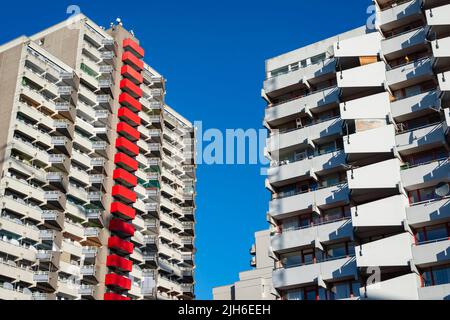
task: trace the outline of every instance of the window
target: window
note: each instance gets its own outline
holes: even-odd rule
[[[282,224],[282,230],[285,232],[296,230],[300,227],[299,220],[296,216],[295,218],[292,218],[284,220]]]
[[[285,67],[284,67],[271,71],[271,77],[276,77],[281,75],[286,74],[289,72],[289,67],[287,66]]]
[[[450,234],[450,223],[439,225],[438,225],[420,228],[415,234],[416,238],[416,242],[419,243],[438,240],[445,239],[449,238]]]
[[[434,187],[430,187],[416,190],[408,192],[410,204],[413,204],[431,200],[440,199],[440,198],[435,192],[436,186],[432,186]]]
[[[441,285],[450,283],[450,266],[444,266],[446,267],[441,267],[435,268],[437,267],[430,268],[422,273],[422,278],[423,286],[427,287]]]
[[[286,268],[290,268],[301,265],[302,264],[302,260],[301,253],[297,252],[294,252],[290,253],[282,254],[280,257],[281,262],[283,267]]]

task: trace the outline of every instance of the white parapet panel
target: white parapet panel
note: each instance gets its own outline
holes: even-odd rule
[[[430,26],[441,26],[450,25],[450,4],[428,10],[427,9],[425,13],[427,20],[427,24]]]
[[[383,92],[378,94],[377,94],[358,99],[353,100],[346,102],[340,104],[341,117],[343,120],[364,119],[386,119],[390,111],[390,100],[388,92]]]
[[[356,189],[389,189],[398,187],[398,183],[401,181],[400,170],[400,163],[398,159],[389,160],[370,165],[356,169],[347,172],[349,187],[351,190]]]
[[[333,44],[334,49],[335,57],[355,57],[372,56],[376,56],[380,53],[381,47],[381,34],[377,32],[373,32],[367,34],[343,40],[337,42]]]
[[[380,282],[369,285],[365,288],[363,286],[360,290],[361,299],[372,300],[419,300],[418,288],[420,287],[420,278],[416,273],[411,273],[406,275]]]
[[[339,73],[337,77],[338,83],[338,87],[342,88],[346,88],[379,87],[383,86],[385,81],[386,75],[385,62],[378,62],[346,70]]]
[[[406,218],[406,209],[408,205],[408,200],[403,194],[394,196],[371,202],[358,206],[352,207],[352,222],[354,227],[372,227],[395,226],[401,226]]]
[[[387,153],[392,152],[392,151],[396,144],[395,133],[395,129],[393,125],[389,125],[385,126],[381,126],[381,127],[360,132],[344,137],[344,143],[345,153],[349,155],[354,154]]]
[[[355,247],[357,263],[358,267],[383,267],[404,266],[408,266],[413,257],[411,248],[414,242],[414,237],[409,233],[405,232],[405,233],[400,234],[365,244]]]

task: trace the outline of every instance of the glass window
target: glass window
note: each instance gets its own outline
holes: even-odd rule
[[[300,253],[296,252],[298,253],[293,252],[295,253],[289,253],[281,255],[281,262],[283,266],[283,267],[288,268],[300,265],[301,263],[301,257]]]
[[[427,271],[422,274],[422,277],[424,284],[425,287],[428,287],[433,285],[433,280],[431,271]]]
[[[330,221],[334,221],[342,218],[343,216],[343,208],[341,207],[337,207],[339,208],[328,209],[330,210],[325,210],[323,213],[323,221],[325,222]]]
[[[305,300],[314,301],[312,300],[317,300],[317,292],[316,288],[309,288],[305,289]]]
[[[299,220],[296,216],[295,218],[292,218],[284,220],[282,225],[283,231],[291,231],[296,230],[298,229],[300,225],[299,224]]]
[[[352,291],[353,297],[359,297],[360,295],[360,291],[361,285],[358,281],[354,281],[353,283],[352,281]]]
[[[440,240],[441,239],[448,238],[448,234],[447,227],[446,225],[442,225],[438,226],[428,227],[426,229],[426,236],[427,240],[426,241]]]
[[[419,189],[420,201],[424,201],[431,200],[435,199],[435,192],[434,187],[430,187],[432,188],[428,188],[420,190]]]
[[[303,263],[306,264],[310,264],[314,262],[314,250],[310,249],[312,250],[307,250],[303,251]]]
[[[286,296],[287,300],[304,300],[303,290],[301,289],[297,289],[295,290],[291,290],[287,292]]]
[[[343,283],[338,283],[334,285],[333,286],[330,291],[330,296],[331,300],[334,300],[347,299],[351,297],[351,287],[349,283],[345,282]]]
[[[446,267],[448,268],[437,269],[433,270],[434,285],[439,285],[446,284],[450,283],[450,267]]]
[[[326,252],[327,252],[327,257],[330,258],[334,258],[345,257],[347,254],[346,245],[344,244],[340,244],[338,245],[334,245],[329,247]]]

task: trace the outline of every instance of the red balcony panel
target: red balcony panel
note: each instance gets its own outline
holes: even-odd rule
[[[113,202],[111,205],[111,211],[110,209],[111,214],[118,216],[126,220],[133,220],[136,216],[136,210],[133,208],[127,205],[120,202]]]
[[[107,274],[105,278],[105,285],[109,287],[113,287],[122,290],[126,291],[131,289],[131,280],[125,277],[112,273],[111,274]]]
[[[112,219],[109,224],[109,230],[113,232],[116,232],[124,236],[130,237],[134,236],[135,230],[134,226],[126,222],[119,219]]]
[[[112,293],[105,293],[104,296],[104,300],[107,301],[130,301],[131,299],[131,298],[114,293],[110,292]]]
[[[120,94],[119,99],[119,103],[123,106],[128,107],[131,111],[135,112],[138,112],[142,110],[142,106],[140,102],[125,92],[124,92]]]
[[[128,204],[131,204],[136,202],[137,198],[137,196],[135,192],[123,186],[119,185],[115,185],[112,189],[112,196],[117,198]]]
[[[113,175],[113,179],[118,182],[122,183],[124,185],[129,188],[134,187],[136,187],[138,180],[136,176],[124,170],[124,169],[119,168],[114,170]]]
[[[137,130],[126,123],[124,122],[120,122],[117,126],[117,133],[119,133],[121,135],[134,142],[140,139],[140,134]]]
[[[142,94],[142,89],[131,81],[127,79],[122,79],[120,83],[120,89],[125,92],[126,92],[136,99],[141,98],[143,93]]]
[[[137,71],[139,72],[143,70],[144,68],[144,62],[136,57],[133,53],[129,52],[125,52],[122,56],[122,61],[127,64],[131,66]]]
[[[138,162],[134,159],[123,153],[117,153],[114,159],[114,163],[119,166],[130,172],[134,172],[138,170]]]
[[[129,260],[124,258],[117,255],[109,255],[107,258],[107,266],[110,268],[116,268],[124,272],[131,272],[133,268],[133,262]]]
[[[134,250],[134,246],[132,242],[127,241],[115,236],[109,238],[108,243],[108,248],[116,250],[124,254],[132,254]]]
[[[121,74],[123,77],[128,79],[134,83],[134,84],[139,85],[143,83],[143,76],[138,72],[130,66],[126,65],[124,65],[121,69]]]
[[[134,113],[130,110],[127,108],[123,107],[118,110],[118,117],[123,121],[130,125],[130,126],[135,127],[139,126],[141,123],[141,119],[138,115]]]
[[[130,156],[137,156],[139,153],[139,147],[135,144],[123,137],[116,139],[116,148]]]
[[[145,50],[136,42],[130,38],[123,40],[123,48],[127,51],[131,52],[141,59],[144,58],[145,54]]]

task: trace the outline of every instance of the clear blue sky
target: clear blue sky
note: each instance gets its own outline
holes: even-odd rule
[[[126,28],[133,29],[146,50],[146,61],[167,78],[167,102],[190,120],[202,120],[204,128],[217,128],[223,130],[230,128],[261,128],[265,105],[260,95],[264,74],[264,63],[266,59],[364,24],[367,18],[366,10],[371,0],[320,1],[278,0],[238,1],[234,0],[220,1],[203,0],[179,1],[172,0],[120,1],[87,0],[29,1],[4,1],[0,15],[1,27],[0,44],[24,34],[30,35],[67,18],[66,9],[71,4],[79,4],[83,13],[99,24],[106,26],[117,17],[121,17]],[[268,195],[258,166],[200,166],[198,170],[197,253],[196,289],[199,300],[212,298],[211,290],[215,286],[224,285],[237,280],[238,272],[249,269],[249,249],[253,241],[254,232],[268,227],[265,218],[268,207]]]

